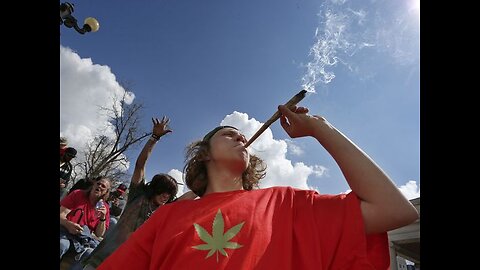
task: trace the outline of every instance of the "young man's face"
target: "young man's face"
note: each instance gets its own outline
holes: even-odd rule
[[[214,134],[210,140],[210,153],[209,160],[215,162],[221,166],[226,166],[231,169],[235,170],[236,173],[243,173],[249,164],[249,160],[250,156],[248,152],[244,146],[247,141],[244,135],[239,132],[239,131],[232,128],[223,128]]]
[[[170,196],[170,194],[165,192],[154,196],[153,199],[154,204],[158,206],[162,206],[163,205],[169,200]]]

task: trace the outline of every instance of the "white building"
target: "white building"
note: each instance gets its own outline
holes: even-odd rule
[[[411,224],[388,232],[390,252],[390,270],[401,270],[408,269],[406,261],[407,260],[414,263],[415,269],[420,270],[420,218]],[[410,200],[420,214],[420,197]]]

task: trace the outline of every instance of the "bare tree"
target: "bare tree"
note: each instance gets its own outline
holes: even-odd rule
[[[75,181],[77,177],[79,169],[77,168],[80,166],[84,166],[85,162],[77,162],[73,167],[72,171],[71,178],[73,181],[69,181],[69,185],[70,184],[77,181]]]
[[[84,166],[76,166],[75,168],[81,171],[78,173],[86,179],[102,175],[123,182],[128,181],[126,172],[128,160],[125,154],[126,150],[135,146],[143,139],[151,134],[145,132],[141,129],[139,124],[143,105],[135,102],[128,104],[126,103],[127,93],[125,92],[121,100],[114,98],[111,107],[103,107],[100,109],[109,115],[109,122],[114,132],[114,138],[103,135],[97,135],[91,142],[86,145],[85,152],[85,161],[81,163]]]

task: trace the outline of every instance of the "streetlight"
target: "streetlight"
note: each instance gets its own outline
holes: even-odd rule
[[[95,18],[91,17],[89,17],[85,19],[83,28],[80,28],[77,24],[77,19],[71,15],[74,11],[74,5],[70,3],[66,2],[60,4],[60,25],[64,24],[67,28],[71,28],[73,27],[77,32],[81,34],[85,34],[87,32],[94,32],[98,31],[99,27],[99,23],[98,22]]]

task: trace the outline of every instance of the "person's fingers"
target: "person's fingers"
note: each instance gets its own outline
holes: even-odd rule
[[[278,109],[282,115],[286,116],[289,120],[291,117],[295,117],[295,113],[293,112],[284,105],[280,105],[279,104]]]
[[[280,111],[281,115],[285,117],[289,124],[289,126],[293,123],[295,122],[298,117],[296,112],[294,112],[288,108],[288,107],[284,105],[280,105],[279,107],[278,105],[278,110]]]
[[[280,118],[280,123],[283,128],[287,131],[288,131],[288,130],[290,126],[290,125],[287,121],[286,117],[283,114]]]
[[[155,120],[152,116],[152,122],[155,126]]]
[[[309,109],[305,107],[297,107],[295,111],[296,113],[305,114],[309,112]]]

